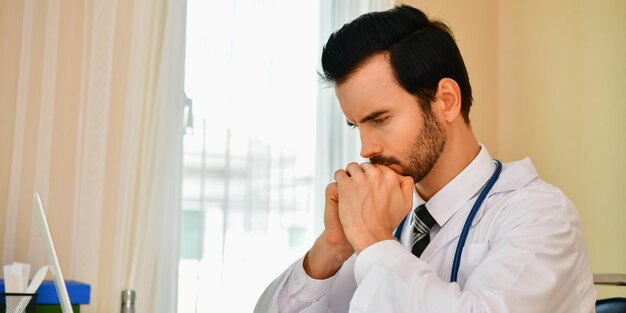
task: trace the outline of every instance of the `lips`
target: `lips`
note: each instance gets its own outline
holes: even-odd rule
[[[388,167],[393,170],[396,174],[400,175],[405,176],[407,175],[404,169],[400,163],[398,162],[379,162],[378,163],[376,159],[370,159],[370,163],[372,164],[379,165],[383,165]]]
[[[395,170],[395,168],[400,168],[402,167],[398,164],[394,164],[396,163],[387,165],[389,167]]]

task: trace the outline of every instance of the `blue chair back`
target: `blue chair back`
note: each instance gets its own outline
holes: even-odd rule
[[[618,298],[611,298],[603,299],[596,301],[596,313],[626,313],[626,298],[616,297]]]

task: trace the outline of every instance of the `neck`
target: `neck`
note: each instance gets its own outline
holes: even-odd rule
[[[462,131],[458,134],[449,134],[447,142],[439,158],[429,173],[420,181],[416,185],[416,189],[421,198],[425,201],[427,201],[466,168],[474,159],[480,151],[480,147],[477,140],[469,128],[465,131]]]

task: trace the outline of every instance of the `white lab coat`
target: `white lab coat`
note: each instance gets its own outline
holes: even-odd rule
[[[479,154],[468,167],[425,204],[438,224],[430,233],[431,241],[419,260],[409,250],[412,227],[404,227],[402,234],[402,243],[392,240],[376,243],[346,261],[336,275],[326,280],[316,280],[307,276],[302,266],[302,258],[292,265],[268,287],[259,300],[255,309],[256,313],[267,312],[400,312],[404,313],[431,312],[578,312],[582,313],[595,312],[596,293],[584,244],[580,222],[575,207],[560,190],[540,180],[529,159],[504,165],[501,175],[476,215],[464,248],[457,283],[449,283],[451,269],[458,238],[467,216],[482,187],[492,174],[495,167],[486,149],[482,147]],[[417,197],[414,204],[420,204],[424,201]]]

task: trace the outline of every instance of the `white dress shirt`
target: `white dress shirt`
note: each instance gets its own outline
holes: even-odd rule
[[[504,165],[500,176],[480,208],[473,222],[463,251],[457,283],[450,283],[451,269],[459,235],[471,208],[483,187],[495,170],[495,165],[485,147],[481,145],[481,150],[475,159],[457,176],[431,198],[425,205],[437,223],[430,232],[430,242],[419,259],[411,253],[410,241],[413,227],[403,227],[401,242],[390,240],[378,242],[347,260],[333,277],[323,280],[312,279],[305,272],[300,258],[269,286],[258,301],[255,312],[376,312],[526,312],[595,312],[596,293],[585,248],[579,217],[574,206],[561,190],[540,180],[530,160],[526,159]],[[425,202],[415,192],[414,207]]]

